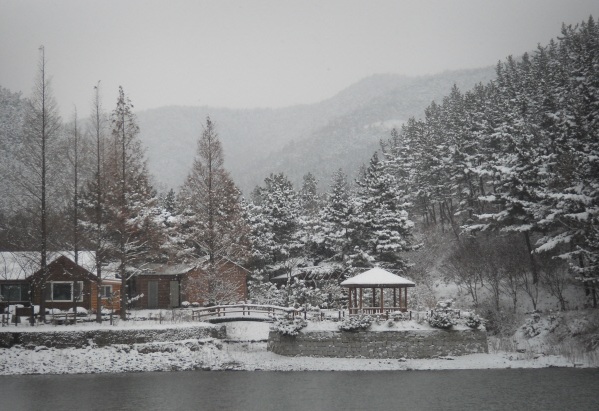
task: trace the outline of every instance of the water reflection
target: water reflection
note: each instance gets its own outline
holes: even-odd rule
[[[531,410],[599,410],[599,369],[542,369],[538,370],[485,370],[366,372],[193,372],[36,376],[12,376],[0,377],[0,408],[4,410],[62,410],[69,409],[104,410],[281,410],[285,411],[302,410],[463,410],[467,409],[486,410],[524,409]]]

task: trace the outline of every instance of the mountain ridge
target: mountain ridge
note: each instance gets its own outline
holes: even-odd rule
[[[150,171],[154,174],[160,189],[177,188],[182,184],[193,161],[197,143],[208,115],[215,124],[225,152],[225,165],[238,185],[246,194],[272,172],[285,172],[295,184],[301,183],[302,176],[308,172],[315,174],[322,184],[328,185],[331,173],[341,167],[351,176],[376,150],[381,139],[387,138],[391,127],[399,125],[413,116],[420,117],[431,102],[448,94],[454,83],[464,91],[481,82],[489,81],[494,75],[494,67],[486,68],[450,71],[435,75],[412,77],[389,73],[371,75],[351,85],[330,98],[317,103],[278,108],[237,109],[185,106],[168,106],[140,111],[138,115],[141,131],[140,136],[147,148]]]

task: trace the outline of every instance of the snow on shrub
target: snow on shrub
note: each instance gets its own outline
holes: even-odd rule
[[[429,325],[435,328],[448,329],[455,325],[456,321],[452,318],[450,314],[443,311],[436,311],[435,309],[429,317],[428,320]]]
[[[533,313],[532,317],[527,319],[525,323],[522,327],[525,336],[531,338],[536,336],[541,333],[540,315],[539,313]]]
[[[88,315],[88,310],[83,307],[76,307],[77,316],[78,315]],[[67,312],[69,313],[73,313],[73,309],[71,307]]]
[[[60,314],[63,312],[59,309],[55,308],[47,308],[46,307],[45,312],[48,315]]]
[[[272,329],[282,335],[293,336],[297,336],[301,330],[307,326],[307,322],[301,317],[297,317],[293,319],[288,319],[288,318],[277,320],[271,327]]]
[[[482,318],[480,316],[471,313],[469,317],[467,317],[465,321],[465,325],[473,329],[477,329],[483,322]]]
[[[401,311],[396,311],[389,314],[390,319],[394,320],[395,321],[401,321],[409,319],[409,314],[400,312]]]
[[[359,316],[353,316],[347,317],[339,324],[338,328],[342,331],[355,331],[364,330],[368,329],[371,325],[373,321],[372,317],[365,315],[361,315]]]
[[[184,308],[188,308],[191,305],[190,302],[186,301],[182,301],[184,302],[181,302],[181,306]]]

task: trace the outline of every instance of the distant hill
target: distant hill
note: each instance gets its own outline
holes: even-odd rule
[[[389,74],[371,76],[356,83],[331,98],[319,103],[276,109],[257,109],[237,110],[220,108],[171,106],[138,112],[142,140],[147,147],[150,170],[162,188],[179,188],[191,166],[202,127],[208,114],[216,124],[225,152],[226,166],[239,186],[246,193],[262,182],[269,173],[283,171],[297,184],[305,173],[311,172],[319,178],[323,189],[327,187],[332,172],[341,167],[351,175],[367,160],[378,147],[378,142],[388,137],[390,130],[413,116],[420,117],[431,102],[447,95],[454,83],[464,92],[480,82],[486,82],[494,78],[494,68],[452,71],[431,76],[411,77]]]

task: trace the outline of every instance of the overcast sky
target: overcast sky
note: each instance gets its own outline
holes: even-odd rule
[[[329,97],[358,80],[376,73],[396,73],[410,75],[430,74],[452,69],[481,67],[494,64],[509,55],[519,55],[560,35],[561,22],[576,24],[592,15],[599,18],[599,1],[595,0],[363,0],[302,0],[296,1],[274,0],[173,0],[165,1],[143,0],[0,0],[0,85],[29,96],[35,74],[39,46],[44,44],[54,93],[64,115],[76,105],[80,113],[89,111],[94,84],[101,79],[105,108],[112,109],[118,87],[122,85],[138,110],[166,105],[203,105],[238,108],[278,107],[301,103],[313,103]]]

